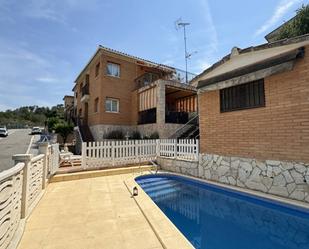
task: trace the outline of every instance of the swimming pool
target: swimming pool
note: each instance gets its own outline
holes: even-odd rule
[[[197,249],[297,249],[309,249],[309,210],[277,202],[221,187],[190,178],[168,174],[158,174],[137,177],[136,181],[166,215]]]

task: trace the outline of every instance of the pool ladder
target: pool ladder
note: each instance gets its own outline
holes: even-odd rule
[[[159,173],[158,172],[158,169],[159,167],[157,163],[152,160],[148,161],[154,166],[155,166],[155,174]],[[153,174],[153,173],[151,170],[150,172]]]

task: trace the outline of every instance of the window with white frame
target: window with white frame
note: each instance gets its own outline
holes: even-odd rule
[[[119,112],[119,101],[118,99],[110,98],[106,98],[105,103],[105,108],[106,112],[110,112],[117,113]]]
[[[108,64],[107,62],[107,69],[106,67],[107,73],[107,75],[115,77],[120,77],[120,65],[118,64],[113,63],[109,62]]]

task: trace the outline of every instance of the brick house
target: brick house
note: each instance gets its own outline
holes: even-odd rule
[[[70,121],[71,119],[74,115],[74,96],[65,95],[63,99],[64,103],[64,117],[66,121]]]
[[[309,35],[303,36],[243,49],[233,48],[231,53],[196,77],[192,82],[198,88],[198,103],[200,134],[200,150],[201,154],[199,176],[203,178],[248,188],[282,196],[288,196],[293,199],[309,201],[308,191],[309,187]]]
[[[87,64],[77,77],[75,81],[74,92],[74,105],[75,119],[79,126],[80,131],[85,140],[92,140],[101,141],[111,130],[122,130],[125,134],[129,135],[134,131],[138,131],[144,136],[148,136],[158,131],[160,138],[166,138],[172,135],[175,131],[184,126],[197,112],[197,105],[196,88],[183,81],[185,78],[183,72],[172,67],[156,63],[101,46],[100,45]]]

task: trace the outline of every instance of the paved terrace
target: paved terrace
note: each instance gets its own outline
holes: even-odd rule
[[[21,249],[53,249],[66,249],[91,248],[124,249],[129,248],[154,249],[163,248],[161,244],[129,192],[123,181],[138,175],[134,174],[126,174],[58,182],[49,184],[43,197],[27,221],[25,231],[18,248]]]

